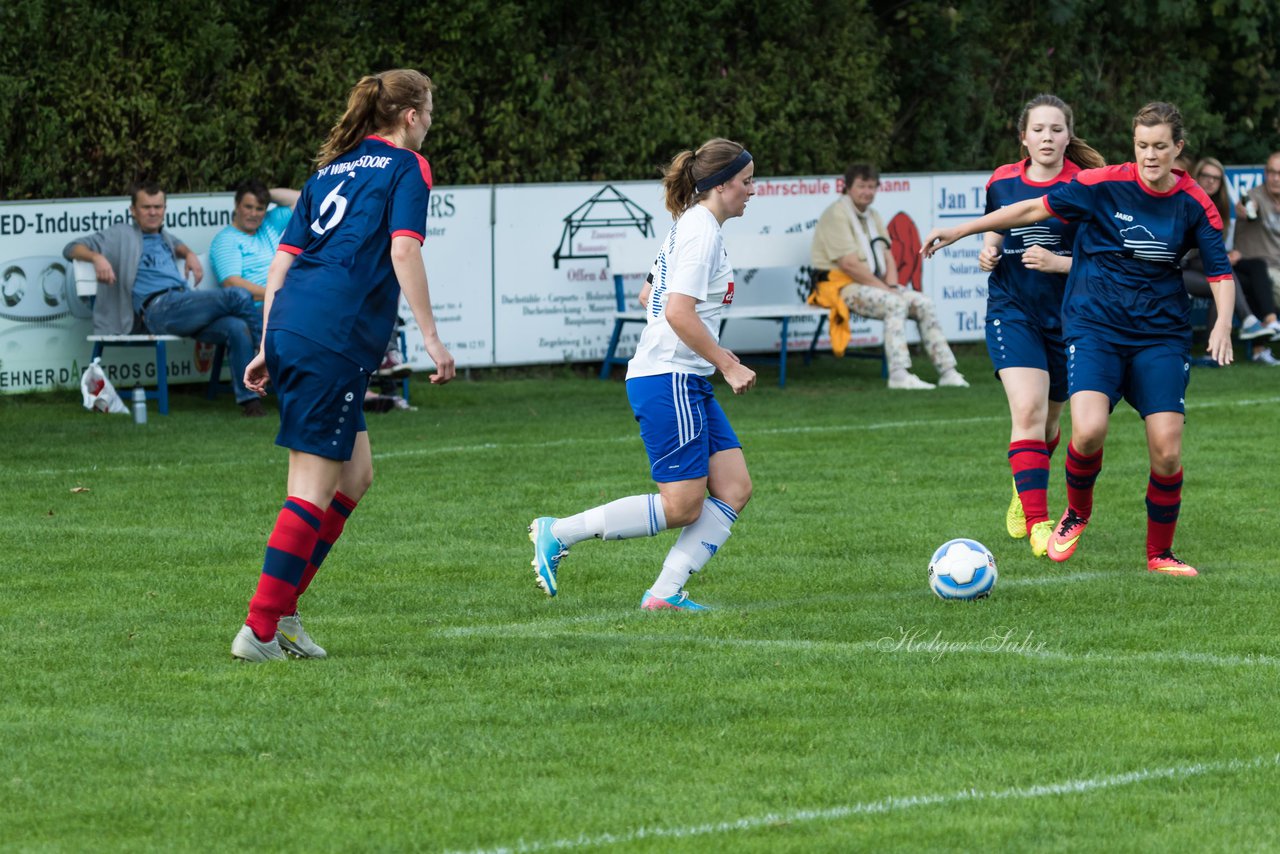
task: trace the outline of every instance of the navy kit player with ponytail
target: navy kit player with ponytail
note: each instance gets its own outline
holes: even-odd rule
[[[1112,408],[1124,397],[1145,420],[1150,466],[1146,547],[1148,571],[1191,577],[1198,571],[1173,554],[1172,543],[1181,506],[1182,474],[1181,451],[1191,347],[1190,301],[1182,282],[1179,260],[1192,248],[1199,249],[1219,314],[1209,336],[1208,353],[1221,365],[1232,361],[1231,316],[1234,298],[1232,271],[1222,239],[1223,223],[1211,200],[1191,177],[1172,166],[1185,145],[1182,116],[1172,104],[1154,101],[1141,109],[1133,119],[1135,162],[1084,171],[1069,183],[1056,185],[1047,195],[1014,204],[961,225],[930,232],[921,251],[927,256],[969,234],[1028,226],[1052,217],[1080,223],[1063,304],[1064,338],[1067,344],[1072,430],[1066,465],[1068,507],[1049,538],[1048,556],[1059,563],[1072,556],[1091,517],[1094,484],[1101,469],[1103,447]]]
[[[284,660],[287,654],[322,659],[327,653],[310,639],[297,614],[298,597],[306,590],[357,503],[372,483],[372,457],[361,405],[371,372],[378,367],[395,323],[399,296],[403,294],[423,334],[426,350],[437,368],[430,382],[446,383],[454,376],[454,361],[436,332],[422,252],[432,173],[418,151],[430,126],[433,106],[431,80],[417,71],[401,69],[363,77],[350,92],[346,110],[319,151],[316,172],[307,180],[268,273],[262,349],[245,370],[245,384],[262,395],[270,381],[279,400],[281,425],[276,443],[289,449],[287,497],[269,538],[262,571],[245,624],[233,640],[232,656],[249,661]]]
[[[651,475],[658,485],[658,494],[628,496],[566,518],[538,517],[529,527],[537,583],[550,597],[557,594],[557,570],[569,547],[589,538],[612,540],[654,535],[668,528],[683,528],[652,587],[642,595],[640,608],[647,610],[707,611],[682,589],[692,573],[699,571],[728,539],[730,529],[750,497],[752,487],[741,445],[714,396],[709,377],[719,370],[736,395],[753,387],[756,375],[718,342],[719,315],[734,297],[733,271],[720,234],[725,220],[742,215],[754,189],[754,163],[742,144],[714,138],[695,151],[680,152],[667,168],[664,178],[666,205],[676,221],[661,246],[641,298],[647,309],[647,323],[627,371],[627,392],[649,458]]]
[[[1052,529],[1047,502],[1050,459],[1060,440],[1060,417],[1068,396],[1066,349],[1062,337],[1061,307],[1077,224],[1050,219],[1036,225],[986,233],[978,265],[990,273],[986,314],[986,340],[995,371],[1005,390],[1012,421],[1008,458],[1013,477],[1013,496],[1006,515],[1007,532],[1014,538],[1029,537],[1034,556],[1045,556]],[[1056,185],[1071,181],[1081,169],[1105,166],[1102,156],[1075,135],[1071,107],[1054,95],[1040,94],[1025,104],[1018,121],[1019,139],[1028,157],[997,169],[987,184],[987,213],[1029,199],[1039,197]]]

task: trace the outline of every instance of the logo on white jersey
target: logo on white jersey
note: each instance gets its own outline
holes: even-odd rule
[[[1132,250],[1133,257],[1150,261],[1172,263],[1176,257],[1176,253],[1168,248],[1167,243],[1155,239],[1153,234],[1144,226],[1138,224],[1125,229],[1121,229],[1119,233],[1124,239],[1123,244],[1126,249]]]
[[[732,303],[734,298],[734,282],[730,280],[727,287],[727,291],[721,303],[727,305]]]

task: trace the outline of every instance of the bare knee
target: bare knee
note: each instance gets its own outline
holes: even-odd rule
[[[1157,474],[1167,476],[1177,473],[1181,467],[1181,453],[1180,440],[1170,442],[1155,442],[1149,449],[1149,457],[1152,470]]]
[[[359,501],[371,486],[373,479],[373,471],[372,466],[362,466],[358,467],[348,467],[344,469],[337,489],[352,500]]]
[[[1088,456],[1092,455],[1102,450],[1108,431],[1108,420],[1104,418],[1086,418],[1074,417],[1072,424],[1071,446],[1079,453]]]
[[[1011,405],[1011,418],[1014,431],[1020,436],[1031,436],[1038,437],[1046,433],[1047,409],[1043,402],[1029,401],[1019,401]]]
[[[1079,433],[1073,431],[1070,442],[1073,449],[1078,453],[1085,456],[1092,456],[1103,449],[1105,438],[1105,431],[1094,433],[1089,432]]]
[[[751,499],[753,492],[753,485],[749,475],[725,485],[721,485],[711,493],[713,497],[731,506],[736,513],[740,513]]]
[[[661,498],[667,528],[681,528],[690,525],[700,517],[702,509],[702,495],[678,493],[676,494],[662,494]]]

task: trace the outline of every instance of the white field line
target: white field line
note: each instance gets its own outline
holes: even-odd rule
[[[889,797],[846,805],[749,816],[727,821],[674,827],[642,827],[630,830],[541,841],[520,841],[504,846],[474,850],[471,854],[528,854],[532,852],[600,847],[646,840],[683,839],[810,822],[839,820],[857,816],[886,814],[914,808],[969,803],[1008,801],[1067,796],[1161,780],[1180,780],[1207,775],[1262,770],[1270,771],[1280,767],[1280,754],[1212,762],[1197,763],[1131,771],[1100,776],[992,790],[964,789],[952,792]]]
[[[496,451],[514,452],[596,444],[639,443],[639,436],[630,432],[625,435],[595,438],[575,437],[535,442],[490,442],[433,446],[373,453],[374,460]],[[989,416],[908,420],[867,424],[804,425],[753,430],[748,435],[786,435],[804,433],[848,433],[900,429],[925,429],[931,427],[990,422],[1007,422],[1007,414]],[[165,471],[206,467],[215,463],[198,461],[166,464],[71,467],[30,470],[10,469],[9,476],[61,476],[111,472]],[[1255,399],[1214,401],[1188,404],[1186,409],[1193,410],[1274,404],[1280,403],[1280,397]],[[257,467],[264,465],[264,459],[241,458],[231,461],[219,460],[215,464],[221,468],[237,465]],[[283,461],[282,457],[271,456],[268,461]]]

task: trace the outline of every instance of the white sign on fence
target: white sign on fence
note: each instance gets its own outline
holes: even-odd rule
[[[612,331],[616,297],[609,261],[610,250],[639,242],[655,251],[671,226],[659,181],[435,188],[432,197],[424,254],[438,328],[460,367],[588,361],[602,359]],[[128,219],[128,198],[0,203],[0,260],[0,306],[0,392],[75,386],[91,349],[85,340],[91,328],[88,306],[77,299],[62,248],[73,238]],[[919,262],[920,239],[933,227],[981,215],[989,172],[956,174],[885,175],[875,204],[890,231],[902,281],[934,298],[944,331],[952,342],[983,339],[987,277],[976,268],[982,238],[974,236],[942,250],[932,262]],[[839,197],[842,182],[836,176],[761,178],[744,216],[724,224],[729,250],[756,235],[812,232],[822,211]],[[231,222],[232,194],[170,195],[165,226],[199,253],[206,253],[214,235]],[[802,266],[766,269],[737,268],[735,301],[747,305],[797,300],[806,283]],[[775,321],[746,320],[727,326],[725,345],[743,352],[776,352],[781,345]],[[125,386],[153,379],[151,354],[117,349],[106,359],[109,377]],[[178,381],[199,379],[208,369],[208,348],[186,345],[170,348],[170,376]],[[431,366],[412,316],[402,304],[412,365],[425,369]],[[1236,193],[1261,181],[1260,167],[1228,168],[1229,184]],[[818,321],[809,319],[792,322],[788,348],[807,347]],[[860,321],[854,324],[854,345],[879,342],[880,323]],[[632,323],[623,335],[618,353],[632,353],[640,326]],[[626,280],[626,299],[633,304],[644,277],[636,274]]]

